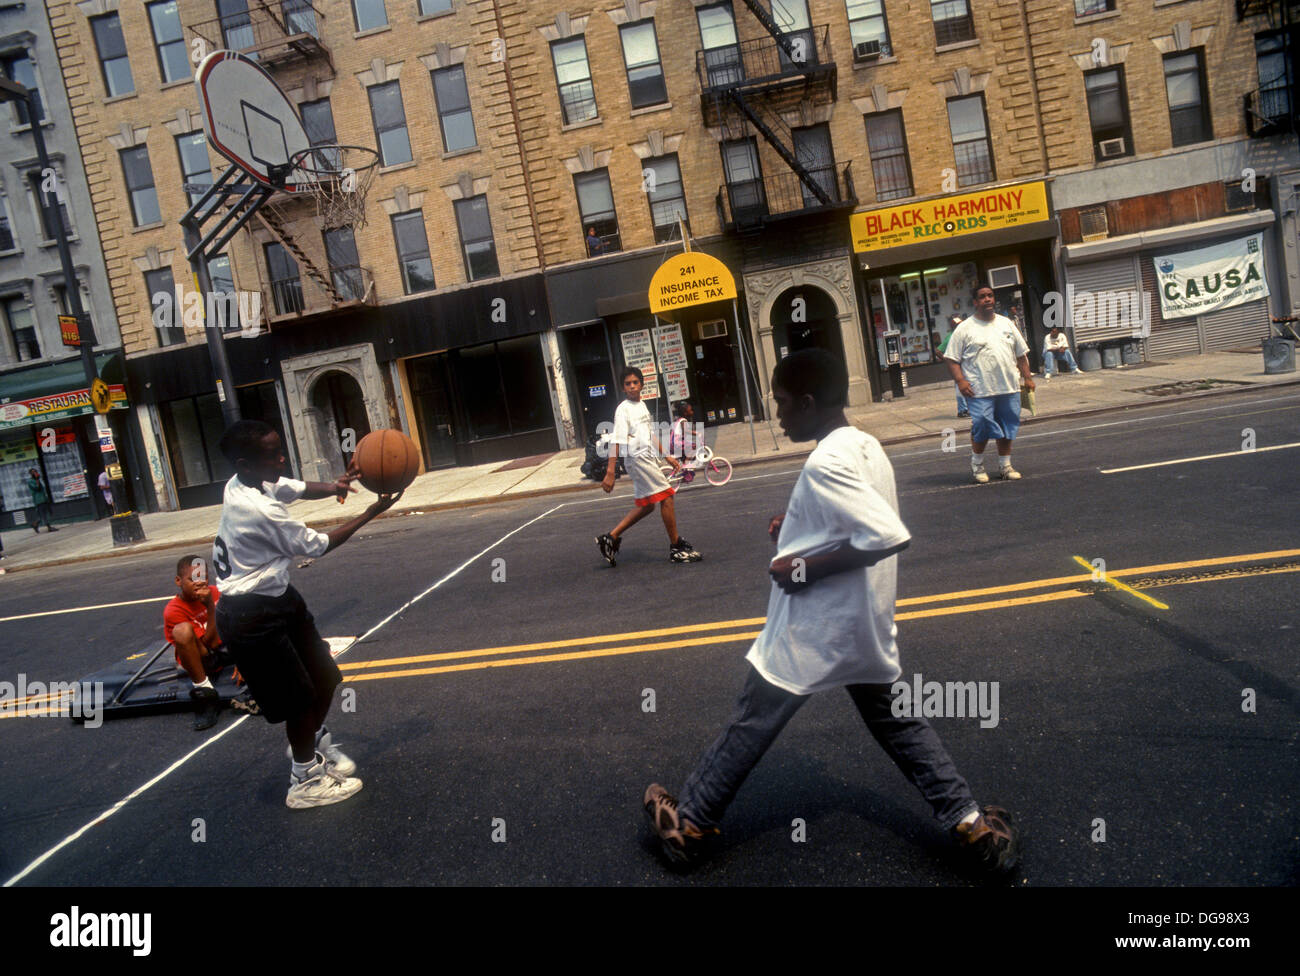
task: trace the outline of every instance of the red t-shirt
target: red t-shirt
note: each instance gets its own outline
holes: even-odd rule
[[[173,642],[173,629],[178,623],[187,622],[192,624],[197,638],[202,638],[207,628],[208,620],[207,606],[201,601],[187,601],[178,595],[170,600],[164,609],[164,633],[166,641]],[[216,586],[210,586],[214,607],[220,598],[220,592]]]

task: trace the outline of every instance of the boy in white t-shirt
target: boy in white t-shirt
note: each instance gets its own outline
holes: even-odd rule
[[[669,485],[660,467],[658,457],[666,457],[674,471],[680,470],[681,464],[657,442],[652,433],[649,412],[640,395],[644,382],[642,371],[635,367],[626,367],[619,376],[627,398],[616,409],[606,476],[601,485],[606,494],[614,489],[619,448],[623,450],[625,467],[633,482],[635,506],[612,531],[595,538],[602,556],[614,567],[624,531],[652,513],[658,503],[670,544],[669,560],[676,563],[697,562],[704,558],[677,531],[674,502],[675,489]]]
[[[893,684],[901,676],[894,620],[897,562],[893,557],[910,543],[910,535],[898,516],[893,470],[879,442],[850,424],[844,414],[848,382],[844,366],[822,349],[796,351],[778,364],[771,382],[782,429],[792,441],[818,440],[794,487],[786,512],[772,519],[767,529],[779,549],[768,570],[773,579],[765,626],[746,656],[751,666],[732,722],[715,741],[686,782],[679,801],[658,784],[648,786],[642,805],[668,859],[683,864],[699,859],[744,780],[809,694],[844,686],[873,736],[930,804],[937,819],[983,872],[1007,875],[1018,863],[1018,839],[1007,812],[997,807],[979,807],[932,727],[922,718],[895,715]]]
[[[211,559],[223,593],[214,613],[218,628],[262,714],[272,725],[285,721],[292,767],[286,805],[297,810],[340,802],[362,789],[355,762],[341,752],[323,723],[342,675],[301,596],[289,582],[289,569],[295,557],[318,557],[342,545],[356,531],[395,502],[400,495],[382,495],[361,514],[323,534],[291,518],[285,504],[299,498],[317,499],[354,492],[352,471],[332,483],[309,483],[283,477],[285,458],[280,437],[272,427],[259,421],[243,420],[229,426],[218,445],[237,473],[224,488],[222,513]]]

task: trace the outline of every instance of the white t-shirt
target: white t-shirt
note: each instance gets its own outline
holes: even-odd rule
[[[960,363],[964,376],[972,386],[975,397],[987,397],[1020,392],[1020,376],[1017,366],[1017,358],[1028,353],[1028,345],[1012,320],[996,313],[990,321],[984,322],[974,316],[967,318],[953,331],[945,352],[945,359]]]
[[[289,586],[289,568],[294,557],[323,555],[329,545],[329,537],[291,518],[285,504],[298,499],[307,488],[303,481],[281,477],[276,483],[263,483],[260,489],[247,486],[235,475],[224,488],[222,513],[213,549],[213,563],[223,596],[254,594],[279,597]]]
[[[770,683],[798,695],[855,683],[893,683],[900,675],[893,610],[896,596],[897,557],[892,556],[872,566],[828,576],[791,595],[772,584],[765,625],[746,658]],[[842,540],[863,551],[888,549],[911,539],[899,516],[892,466],[876,438],[852,427],[841,427],[827,435],[810,455],[791,494],[779,536],[777,556],[807,556],[826,551]]]
[[[651,443],[651,421],[648,409],[644,401],[631,402],[625,399],[617,407],[614,419],[612,442],[626,448],[626,456],[645,457],[652,457],[655,451]]]
[[[1063,332],[1054,337],[1049,332],[1045,339],[1044,348],[1051,351],[1065,351],[1069,349],[1068,339]]]

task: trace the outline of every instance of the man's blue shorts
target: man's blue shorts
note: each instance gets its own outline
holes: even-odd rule
[[[1020,393],[1012,393],[986,397],[967,398],[968,408],[972,423],[971,436],[974,441],[983,441],[1015,438],[1020,424]]]

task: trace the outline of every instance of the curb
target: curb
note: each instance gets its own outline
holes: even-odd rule
[[[422,514],[462,509],[525,499],[595,490],[600,484],[584,478],[583,483],[444,503],[435,503],[382,513],[376,520],[407,515],[417,512]],[[8,575],[81,562],[141,554],[186,546],[204,545],[211,541],[210,535],[195,538],[147,544],[117,550],[66,557],[35,563],[5,567]],[[1142,409],[1173,400],[1145,403],[1117,404],[1056,413],[1049,416],[1035,416],[1022,422],[1022,427],[1042,422]],[[1177,402],[1190,400],[1229,396],[1300,385],[1300,376],[1293,380],[1178,395]],[[813,448],[790,451],[775,451],[768,456],[750,455],[731,461],[733,468],[781,460],[808,457]],[[942,432],[925,431],[881,439],[882,446],[892,446],[942,436]],[[349,521],[348,516],[313,519],[305,523],[314,529],[327,528]],[[967,425],[956,430],[970,430]]]

